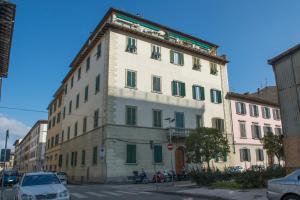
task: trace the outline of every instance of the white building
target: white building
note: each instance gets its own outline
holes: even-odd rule
[[[190,130],[199,126],[214,127],[219,129],[231,140],[231,132],[229,102],[224,98],[228,90],[227,65],[226,57],[217,55],[217,45],[202,40],[133,15],[114,9],[110,9],[89,38],[71,64],[71,68],[62,83],[64,87],[62,119],[62,131],[59,138],[62,156],[62,170],[67,172],[71,181],[101,182],[125,180],[127,176],[132,175],[132,171],[144,169],[150,173],[158,169],[174,169],[179,174],[186,164],[184,152],[184,138],[188,135]],[[213,166],[220,167],[230,165],[229,160],[219,159]],[[169,133],[172,134],[173,151],[168,151]],[[167,118],[176,120],[171,124]]]

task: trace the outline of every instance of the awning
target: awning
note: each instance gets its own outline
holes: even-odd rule
[[[0,0],[0,77],[7,77],[8,71],[9,62],[10,52],[11,47],[13,30],[14,26],[15,14],[16,5],[6,1]]]

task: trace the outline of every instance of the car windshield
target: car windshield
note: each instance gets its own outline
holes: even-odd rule
[[[15,171],[5,171],[4,174],[6,176],[17,176],[17,172]]]
[[[29,175],[25,176],[22,182],[22,186],[28,186],[39,185],[56,184],[60,184],[60,182],[58,178],[57,178],[55,174],[45,174],[43,175]]]

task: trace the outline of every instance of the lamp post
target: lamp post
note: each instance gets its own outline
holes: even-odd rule
[[[163,119],[169,122],[169,143],[172,144],[172,137],[171,126],[171,122],[172,124],[175,120],[175,118],[170,118],[170,117]],[[173,175],[174,177],[173,172],[174,172],[173,161],[173,148],[171,151],[171,160],[172,174],[172,184],[173,182],[173,177],[174,179]]]
[[[3,159],[4,165],[2,172],[2,181],[1,185],[2,183],[1,188],[2,186],[1,191],[1,200],[4,200],[3,196],[4,192],[4,172],[6,168],[5,161],[6,163],[6,156],[7,146],[7,142],[9,135],[9,130],[6,131],[5,147],[4,151],[4,155]]]

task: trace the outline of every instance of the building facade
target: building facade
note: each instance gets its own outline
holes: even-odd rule
[[[61,171],[62,162],[61,147],[61,141],[63,137],[64,133],[62,133],[62,122],[63,100],[62,96],[63,94],[63,89],[61,86],[56,93],[55,93],[53,101],[49,104],[48,109],[48,132],[46,141],[46,146],[45,161],[44,170],[49,171]]]
[[[217,54],[217,45],[202,40],[133,15],[114,9],[110,9],[89,38],[71,64],[71,68],[62,83],[63,91],[63,100],[61,134],[60,138],[62,159],[62,169],[70,176],[70,181],[95,182],[126,181],[127,176],[131,176],[133,171],[144,169],[151,174],[160,169],[174,169],[178,174],[187,166],[184,149],[184,140],[192,129],[203,126],[216,128],[231,141],[230,106],[228,100],[224,98],[228,91],[227,62],[226,58]],[[217,161],[212,161],[212,165],[219,168],[230,165],[230,154]],[[167,148],[168,143],[174,143],[174,148],[171,152]]]
[[[35,124],[21,141],[17,143],[15,143],[16,161],[16,165],[15,169],[19,170],[21,172],[26,172],[39,171],[43,169],[43,168],[45,157],[44,158],[45,152],[45,148],[47,133],[47,124],[48,124],[47,120],[40,120],[35,123]]]
[[[251,169],[252,166],[268,166],[273,163],[278,163],[278,160],[271,156],[267,155],[266,151],[263,147],[261,140],[266,134],[270,132],[278,135],[282,135],[281,119],[279,105],[276,98],[271,101],[271,99],[263,98],[265,93],[269,91],[266,88],[253,94],[241,94],[230,92],[226,97],[231,100],[232,120],[233,137],[234,159],[235,165],[243,167],[245,169]]]
[[[300,167],[299,149],[300,139],[300,43],[294,47],[273,58],[268,61],[273,67],[274,72],[279,94],[279,100],[281,109],[282,121],[284,137],[284,151],[286,162],[286,166],[288,173]]]

